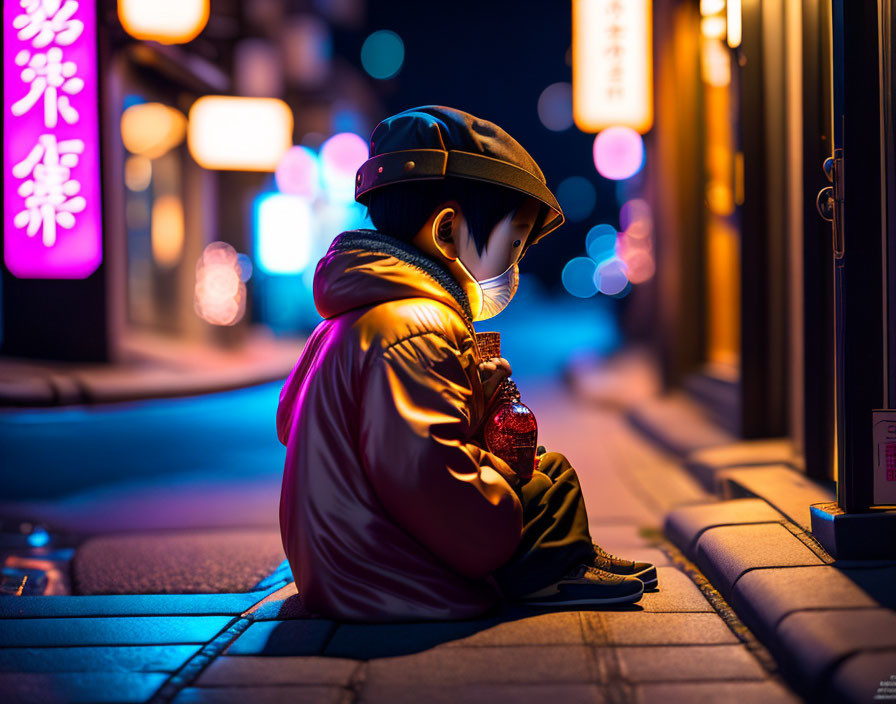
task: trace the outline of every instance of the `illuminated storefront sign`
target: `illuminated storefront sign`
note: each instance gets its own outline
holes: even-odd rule
[[[652,75],[651,0],[573,0],[572,24],[573,116],[578,129],[588,132],[595,132],[612,125],[627,126],[643,134],[649,130],[653,122]]]
[[[102,260],[102,235],[97,90],[96,26],[95,3],[72,0],[4,1],[3,37],[4,50],[3,176],[4,184],[4,262],[11,273],[20,278],[85,278],[97,269]]]

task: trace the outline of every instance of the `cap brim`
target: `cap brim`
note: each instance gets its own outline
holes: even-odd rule
[[[457,150],[414,149],[383,153],[369,159],[357,170],[355,188],[355,200],[366,204],[367,196],[371,191],[394,183],[445,178],[449,176],[478,180],[514,189],[536,199],[548,207],[550,215],[538,232],[530,238],[527,248],[564,223],[564,216],[556,198],[547,186],[535,175],[524,169],[504,161],[483,155]]]

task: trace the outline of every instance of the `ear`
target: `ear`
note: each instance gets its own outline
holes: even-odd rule
[[[457,260],[457,250],[455,239],[457,231],[458,219],[456,209],[447,207],[441,210],[434,219],[432,228],[433,242],[442,255],[451,260]]]

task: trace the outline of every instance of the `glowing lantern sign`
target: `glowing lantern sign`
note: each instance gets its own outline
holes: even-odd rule
[[[628,126],[643,134],[649,130],[653,122],[652,73],[651,0],[574,0],[572,7],[572,31],[573,115],[578,128],[586,132],[596,132],[610,125]]]
[[[3,36],[4,46],[3,178],[4,182],[4,262],[11,273],[20,278],[87,278],[102,262],[102,230],[98,122],[95,2],[22,0],[4,2]]]
[[[118,0],[118,17],[126,32],[137,39],[157,41],[164,44],[185,43],[195,38],[207,24],[209,16],[209,0]],[[30,1],[35,4],[35,0]]]
[[[198,99],[189,110],[187,139],[190,152],[199,165],[208,169],[257,171],[274,171],[283,155],[292,143],[293,118],[289,107],[280,99],[224,96],[205,96]]]

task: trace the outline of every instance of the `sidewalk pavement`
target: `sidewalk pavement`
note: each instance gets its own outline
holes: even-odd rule
[[[6,702],[325,702],[433,702],[544,702],[547,697],[565,702],[737,702],[769,704],[798,701],[777,675],[775,663],[700,572],[661,533],[662,522],[672,508],[716,501],[672,457],[644,442],[617,410],[603,410],[569,397],[557,384],[531,387],[521,382],[522,395],[540,420],[540,443],[567,456],[580,475],[594,539],[610,552],[658,563],[660,589],[645,594],[638,604],[602,609],[553,611],[509,606],[486,618],[456,622],[368,625],[335,623],[303,612],[285,563],[244,593],[110,595],[0,598],[0,688]],[[154,534],[160,544],[178,533],[170,530]],[[155,561],[153,569],[168,569]]]
[[[896,561],[839,561],[828,554],[811,534],[810,505],[835,501],[833,482],[818,483],[805,476],[801,459],[785,437],[739,442],[715,425],[702,409],[681,392],[654,398],[640,398],[628,406],[626,417],[632,427],[679,459],[703,488],[711,494],[708,501],[673,508],[665,519],[665,535],[695,564],[748,627],[770,649],[788,683],[809,701],[866,702],[896,698]],[[609,375],[619,386],[622,371],[633,369],[614,363],[581,371],[593,390],[603,388],[595,380]],[[607,405],[608,399],[592,390],[589,400]]]

